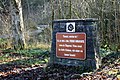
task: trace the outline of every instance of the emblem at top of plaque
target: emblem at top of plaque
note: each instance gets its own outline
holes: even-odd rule
[[[70,23],[66,23],[66,32],[75,32],[75,22],[68,22]]]

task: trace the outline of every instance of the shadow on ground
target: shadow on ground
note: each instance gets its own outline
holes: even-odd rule
[[[57,65],[49,65],[46,67],[47,64],[36,65],[32,66],[20,64],[17,64],[17,63],[13,61],[14,62],[10,62],[10,64],[1,64],[0,67],[0,80],[70,80],[81,79],[81,77],[80,73],[79,68],[78,68],[71,66],[64,66],[56,64]],[[120,52],[116,52],[118,53],[113,53],[108,55],[104,58],[103,59],[103,63],[107,64],[108,62],[108,65],[112,63],[113,61],[118,60],[119,60],[120,56]],[[93,72],[92,77],[94,77],[95,76]],[[26,59],[26,61],[28,60],[30,59]]]

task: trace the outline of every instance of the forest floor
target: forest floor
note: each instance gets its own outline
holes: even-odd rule
[[[52,65],[46,66],[48,65],[49,55],[49,51],[36,49],[34,50],[20,51],[16,52],[12,51],[0,51],[0,80],[120,80],[120,52],[114,52],[106,56],[102,59],[102,65],[99,69],[92,71],[94,72],[90,72],[80,73],[76,72],[75,67],[68,66],[56,65]]]

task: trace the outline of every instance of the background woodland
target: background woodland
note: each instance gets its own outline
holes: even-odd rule
[[[112,50],[116,50],[119,48],[120,38],[120,0],[0,0],[0,48],[5,48],[3,49],[12,48],[21,49],[25,47],[29,48],[30,47],[34,47],[34,45],[38,45],[35,47],[39,47],[39,44],[45,44],[50,45],[51,43],[52,22],[52,20],[59,19],[73,19],[90,18],[94,18],[98,19],[98,24],[99,38],[100,46],[104,48]]]

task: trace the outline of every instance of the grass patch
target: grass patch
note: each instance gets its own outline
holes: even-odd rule
[[[31,66],[34,65],[45,64],[49,62],[50,44],[49,45],[44,43],[40,43],[38,44],[32,43],[30,46],[30,44],[25,48],[27,49],[21,50],[17,50],[17,51],[13,49],[8,48],[10,49],[2,49],[1,47],[0,52],[0,62],[1,66],[3,64],[8,65],[6,64],[19,65],[27,65]]]
[[[24,56],[31,57],[42,55],[46,52],[46,50],[36,49],[31,49],[27,50],[19,50],[15,52]]]
[[[35,65],[48,63],[49,59],[49,51],[48,50],[36,48],[37,49],[33,49],[19,50],[18,51],[12,50],[4,50],[2,54],[1,52],[0,61],[1,65],[3,63],[8,64],[23,65]]]
[[[43,60],[41,60],[37,58],[30,58],[28,59],[18,60],[6,63],[9,64],[22,65],[28,65],[30,66],[35,65],[43,64],[47,63]]]
[[[6,54],[2,54],[5,56],[9,56],[9,55],[14,53],[14,55],[18,55],[17,54],[21,56],[30,57],[38,56],[42,55],[49,54],[49,51],[44,49],[36,48],[37,49],[32,49],[18,50],[16,51],[11,49],[3,50],[3,53],[8,53]]]
[[[0,63],[8,61],[10,58],[9,59],[9,54],[4,54],[6,55],[1,55],[0,58]]]
[[[100,55],[102,58],[107,56],[108,55],[113,53],[113,51],[108,50],[101,48],[100,49]]]
[[[36,43],[32,44],[30,46],[30,44],[26,46],[26,49],[34,49],[38,48],[44,50],[50,50],[51,46],[51,44],[41,43],[34,44]]]
[[[4,61],[8,60],[8,58],[3,56],[0,56],[0,63],[4,62]]]

